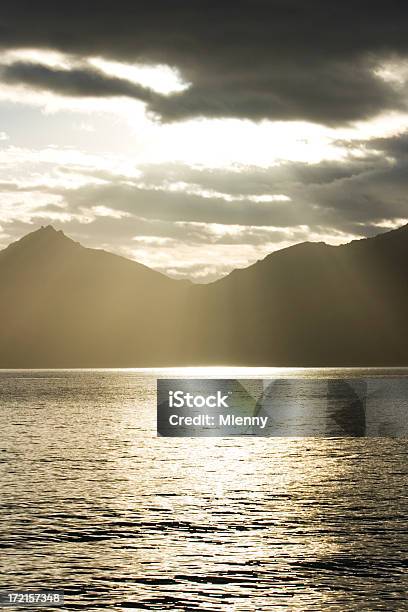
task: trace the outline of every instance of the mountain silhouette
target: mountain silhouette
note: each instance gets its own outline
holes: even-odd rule
[[[29,234],[0,252],[0,367],[137,367],[182,365],[337,366],[408,366],[407,334],[408,330],[408,226],[341,246],[305,242],[276,252],[244,269],[236,270],[218,281],[205,285],[172,279],[141,264],[101,250],[85,248],[48,225]]]
[[[99,250],[85,248],[49,226],[29,234],[0,252],[0,367],[45,367],[101,365],[121,365],[152,363],[162,355],[161,347],[171,345],[177,333],[177,323],[183,308],[182,298],[188,282],[173,280],[136,262]]]

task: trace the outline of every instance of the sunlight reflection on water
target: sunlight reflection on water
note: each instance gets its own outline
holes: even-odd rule
[[[155,377],[168,371],[103,370],[99,371],[0,372],[0,413],[2,437],[0,521],[1,543],[0,577],[3,588],[61,588],[66,592],[66,609],[209,610],[406,610],[407,569],[407,441],[402,439],[230,438],[169,439],[156,437]],[[180,376],[274,376],[276,371],[261,369],[235,370],[180,370]],[[322,371],[283,371],[287,376],[321,376]],[[330,375],[345,375],[350,370],[329,371]]]

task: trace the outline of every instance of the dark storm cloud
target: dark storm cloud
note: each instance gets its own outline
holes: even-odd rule
[[[322,222],[328,222],[334,227],[342,227],[360,224],[362,228],[385,220],[404,219],[408,218],[408,159],[398,163],[381,167],[374,171],[362,174],[340,182],[321,186],[315,186],[307,191],[306,198],[310,201],[318,202],[319,209]]]
[[[371,149],[382,151],[385,154],[398,160],[406,159],[408,156],[408,133],[405,133],[398,136],[385,138],[379,138],[373,139],[366,145]]]
[[[211,85],[200,86],[193,84],[188,90],[168,96],[158,94],[147,88],[124,79],[109,76],[91,67],[59,69],[30,62],[16,62],[0,68],[1,81],[11,84],[21,84],[67,96],[88,97],[113,97],[124,96],[147,103],[149,109],[165,121],[174,121],[200,116],[217,118],[232,116],[241,118],[262,119],[267,117],[282,119],[307,119],[317,122],[332,122],[331,116],[336,114],[336,121],[340,122],[373,115],[380,110],[402,108],[406,105],[403,91],[396,91],[369,73],[365,67],[323,67],[324,71],[330,70],[331,74],[315,73],[312,78],[306,68],[301,68],[299,74],[272,75],[255,91],[244,91],[241,84],[225,82],[216,86],[216,90],[210,91]],[[360,100],[357,106],[356,97]]]
[[[0,43],[5,48],[29,47],[55,49],[79,56],[96,55],[123,61],[161,63],[178,67],[186,80],[192,83],[191,89],[169,97],[159,96],[143,100],[167,121],[195,116],[285,119],[304,119],[333,124],[369,117],[385,109],[397,109],[403,107],[403,92],[376,77],[372,70],[380,58],[404,56],[408,53],[408,39],[406,32],[408,5],[401,1],[328,2],[321,0],[241,0],[228,1],[154,0],[144,3],[99,0],[77,3],[6,1],[0,6]],[[126,90],[123,82],[99,75],[95,95],[137,95]],[[43,86],[67,93],[67,76],[55,71],[43,79]],[[89,90],[83,75],[75,74],[73,90],[79,95]],[[34,80],[32,74],[26,69],[20,80]]]
[[[18,62],[0,68],[0,72],[3,82],[28,85],[40,89],[46,89],[64,95],[86,97],[97,97],[126,96],[146,102],[152,102],[152,92],[143,87],[120,78],[109,77],[94,69],[79,69],[65,70],[52,68],[38,64],[26,62]]]
[[[355,66],[332,64],[320,66],[312,66],[298,62],[296,66],[290,66],[282,69],[288,72],[280,73],[281,67],[277,67],[275,74],[272,68],[264,75],[257,74],[259,80],[252,89],[250,84],[253,79],[248,78],[246,87],[242,81],[230,82],[228,78],[222,83],[217,84],[212,92],[207,83],[201,84],[196,83],[188,90],[169,97],[157,96],[150,107],[152,111],[160,115],[164,120],[172,121],[199,116],[218,118],[229,116],[245,119],[261,120],[265,118],[284,120],[307,120],[319,123],[336,124],[373,116],[381,110],[406,108],[404,91],[398,91],[380,80],[368,70],[367,65]]]

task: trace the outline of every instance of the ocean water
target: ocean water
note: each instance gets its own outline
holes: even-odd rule
[[[228,369],[149,371],[132,370],[0,371],[0,579],[1,589],[64,589],[66,610],[198,610],[203,611],[324,610],[342,611],[408,610],[407,590],[408,440],[401,438],[166,438],[156,437],[156,376],[276,377],[276,370]],[[279,376],[314,377],[387,376],[406,375],[406,371],[352,370],[279,370]]]

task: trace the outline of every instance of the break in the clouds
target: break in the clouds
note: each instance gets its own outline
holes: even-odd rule
[[[408,217],[406,200],[408,167],[408,44],[405,30],[408,8],[403,2],[344,2],[340,3],[263,0],[200,2],[154,0],[148,3],[98,2],[75,3],[25,2],[3,2],[0,8],[0,244],[4,245],[38,225],[51,222],[84,243],[113,250],[139,260],[173,276],[210,280],[286,246],[305,239],[340,243],[404,223]]]

